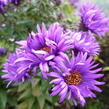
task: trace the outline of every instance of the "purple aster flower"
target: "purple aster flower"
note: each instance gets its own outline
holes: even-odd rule
[[[5,48],[0,48],[0,55],[2,55],[6,54],[8,50]]]
[[[8,0],[0,0],[0,10],[3,14],[5,12],[4,7],[9,3]]]
[[[103,13],[101,13],[101,11],[96,5],[92,4],[84,4],[81,9],[80,12],[81,16],[81,20],[80,29],[84,31],[91,31],[91,32],[96,34],[99,35],[105,35],[106,32],[109,31],[109,19],[105,17],[105,14]]]
[[[71,32],[67,33],[69,37],[67,40],[70,40],[72,43],[72,47],[75,52],[86,52],[89,54],[87,55],[94,56],[99,55],[100,49],[99,43],[97,42],[95,37],[93,37],[91,33],[88,34],[84,32],[76,32],[72,33],[74,32]]]
[[[64,52],[70,48],[71,46],[68,41],[67,43],[66,38],[66,37],[64,33],[63,32],[63,28],[57,23],[55,23],[51,25],[48,30],[46,28],[44,24],[42,26],[42,31],[38,25],[37,28],[38,32],[36,33],[34,33],[32,32],[27,39],[27,41],[23,41],[17,42],[18,44],[23,45],[20,48],[32,54],[33,54],[40,60],[39,65],[40,69],[42,73],[43,77],[47,79],[47,74],[45,73],[49,72],[49,62],[54,58],[60,54],[60,52]],[[22,61],[21,59],[20,61]]]
[[[14,82],[16,84],[18,84],[20,82],[24,82],[25,79],[27,79],[31,80],[31,76],[32,74],[36,74],[37,73],[33,71],[37,69],[38,58],[37,60],[35,56],[31,54],[26,52],[19,49],[17,49],[15,54],[10,54],[8,60],[7,58],[7,62],[8,63],[4,64],[4,68],[3,72],[7,73],[3,75],[2,78],[9,82],[7,86],[11,83]]]
[[[95,85],[100,85],[104,84],[104,82],[100,82],[94,79],[100,78],[104,75],[102,74],[97,74],[97,72],[101,71],[101,68],[95,68],[99,65],[98,64],[94,64],[93,57],[88,57],[87,53],[83,54],[84,53],[78,53],[77,57],[75,57],[73,51],[72,53],[72,57],[69,61],[69,59],[66,54],[62,53],[61,56],[62,54],[63,59],[57,56],[54,60],[56,62],[52,63],[54,62],[51,63],[52,67],[54,70],[55,71],[48,74],[51,77],[55,78],[49,83],[51,84],[55,84],[55,85],[52,90],[51,96],[54,96],[58,94],[60,97],[59,102],[61,103],[68,95],[68,99],[72,99],[75,105],[77,105],[76,99],[77,100],[78,100],[83,107],[85,103],[85,98],[88,97],[96,97],[96,95],[91,91],[93,90],[99,92],[101,92],[101,89]]]

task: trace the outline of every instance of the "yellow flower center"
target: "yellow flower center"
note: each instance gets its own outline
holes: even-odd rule
[[[38,50],[42,50],[45,51],[49,53],[51,52],[51,48],[47,46],[45,46],[41,48]]]
[[[68,76],[65,76],[65,80],[68,85],[77,85],[82,81],[82,77],[79,72],[75,71],[73,72],[69,72],[72,74]]]

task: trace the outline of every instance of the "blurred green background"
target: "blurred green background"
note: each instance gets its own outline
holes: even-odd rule
[[[36,31],[36,25],[39,24],[41,25],[42,22],[46,23],[47,27],[52,23],[55,22],[60,22],[64,29],[72,29],[72,31],[74,31],[78,28],[79,18],[78,13],[77,15],[78,9],[75,8],[75,5],[72,6],[67,0],[21,0],[21,3],[14,8],[9,8],[14,6],[11,3],[10,5],[6,7],[7,12],[4,14],[0,14],[0,48],[7,48],[8,52],[1,55],[0,58],[0,75],[2,75],[3,64],[5,61],[10,52],[14,52],[16,47],[15,41],[21,40],[26,38],[31,31]],[[58,96],[52,97],[49,96],[50,90],[50,86],[48,85],[48,81],[45,80],[39,77],[34,77],[32,78],[36,81],[31,83],[32,82],[26,81],[25,83],[21,83],[17,86],[10,86],[6,88],[7,83],[0,79],[0,109],[109,109],[109,33],[107,33],[106,37],[99,41],[101,46],[101,52],[99,57],[95,57],[96,61],[100,63],[103,68],[103,72],[105,75],[102,79],[101,81],[105,81],[106,83],[105,85],[101,87],[104,91],[101,93],[97,93],[97,98],[88,98],[87,101],[86,106],[83,108],[79,106],[75,107],[72,101],[68,101],[68,100],[64,101],[62,104],[58,104]],[[92,0],[92,2],[94,2],[98,4],[105,13],[109,16],[109,0]],[[76,7],[80,8],[80,7],[83,3],[87,1],[88,0],[80,0],[80,3],[76,3]]]

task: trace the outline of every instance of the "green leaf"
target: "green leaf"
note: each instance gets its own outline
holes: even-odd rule
[[[31,97],[30,99],[29,97],[28,104],[28,109],[32,109],[33,105],[35,101],[35,97]]]
[[[41,93],[40,88],[38,85],[36,87],[32,89],[32,95],[35,96],[40,96]]]
[[[22,93],[18,99],[18,100],[25,99],[32,96],[31,92],[31,88],[26,89],[23,93]]]
[[[45,105],[43,109],[52,109],[54,108],[50,105],[46,104]]]
[[[38,97],[37,99],[40,106],[40,109],[43,109],[45,102],[45,96],[41,95],[43,96]]]
[[[30,87],[30,82],[25,81],[27,82],[23,83],[20,83],[18,87],[18,92],[20,92],[26,89],[28,88],[26,87]]]
[[[17,104],[17,99],[13,97],[8,95],[8,101],[7,101],[10,106],[16,106]]]
[[[36,97],[35,100],[35,101],[31,109],[40,109],[40,106],[38,101]]]
[[[96,56],[94,58],[95,60],[100,62],[100,63],[104,64],[104,62],[100,57]]]
[[[25,101],[21,103],[17,106],[17,109],[28,109],[28,103],[29,102]]]
[[[54,103],[57,103],[59,99],[59,97],[58,96],[54,96],[52,99],[53,104]]]
[[[105,109],[105,107],[103,103],[104,102],[101,102],[98,98],[96,101],[95,99],[93,103],[92,101],[92,103],[88,105],[86,109]]]
[[[7,101],[7,94],[5,90],[0,90],[0,107],[5,108]]]
[[[104,67],[103,71],[109,71],[109,66],[105,66],[107,67]]]

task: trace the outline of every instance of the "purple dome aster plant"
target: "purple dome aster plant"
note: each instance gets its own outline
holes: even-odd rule
[[[91,31],[91,32],[101,36],[102,35],[103,37],[108,30],[109,32],[109,19],[107,18],[106,18],[105,14],[101,12],[101,11],[96,5],[87,3],[88,4],[84,4],[81,8],[80,12],[81,18],[80,29],[83,31]]]
[[[72,43],[72,47],[74,51],[78,53],[79,52],[83,52],[83,53],[87,52],[88,54],[88,55],[92,56],[96,56],[99,55],[100,49],[99,43],[97,42],[95,37],[92,37],[94,36],[90,33],[88,34],[85,32],[69,32],[67,33],[69,37],[67,40],[70,40]]]
[[[103,69],[99,68],[95,68],[99,65],[98,64],[94,64],[93,57],[94,56],[98,55],[99,49],[99,44],[97,43],[95,38],[90,34],[89,34],[82,32],[76,32],[74,33],[70,32],[64,33],[62,27],[57,23],[53,23],[47,30],[44,24],[42,24],[42,29],[41,29],[38,24],[37,28],[37,32],[35,33],[31,32],[28,37],[27,40],[15,42],[20,45],[20,48],[17,48],[15,54],[10,54],[6,64],[4,64],[4,69],[3,71],[7,73],[2,76],[2,78],[9,82],[8,85],[13,82],[16,84],[20,83],[18,82],[24,82],[26,78],[27,79],[31,80],[33,74],[37,75],[37,69],[40,69],[42,74],[45,79],[48,79],[48,77],[52,77],[56,78],[54,79],[49,83],[57,85],[53,87],[52,92],[50,95],[53,96],[59,94],[60,98],[59,101],[60,103],[65,100],[65,99],[68,95],[68,99],[72,99],[75,105],[77,105],[77,100],[79,101],[82,106],[84,106],[86,97],[96,97],[96,96],[92,91],[92,90],[96,91],[101,92],[101,89],[95,85],[103,85],[104,83],[105,82],[100,82],[95,79],[100,78],[104,75],[102,74],[96,74]],[[70,54],[66,55],[66,52],[71,50],[72,48],[72,56],[69,60]],[[75,56],[75,48],[78,52]],[[49,69],[53,70],[50,73]]]
[[[100,78],[104,75],[102,74],[97,74],[100,70],[101,72],[101,68],[95,68],[99,65],[98,64],[94,64],[93,57],[88,57],[87,53],[85,53],[85,54],[81,52],[80,54],[80,51],[76,57],[75,58],[73,51],[72,53],[72,58],[69,60],[68,56],[63,53],[61,53],[61,54],[63,58],[58,57],[58,56],[54,59],[54,63],[52,62],[51,64],[54,71],[50,73],[48,73],[48,76],[52,77],[55,79],[51,80],[50,84],[55,84],[55,85],[52,89],[52,93],[50,95],[52,96],[59,95],[60,97],[59,101],[60,103],[65,100],[65,99],[68,95],[68,99],[72,99],[75,105],[77,105],[77,101],[75,100],[78,100],[83,107],[85,103],[85,98],[88,97],[96,97],[96,95],[91,91],[93,90],[99,92],[103,91],[98,87],[95,85],[103,85],[104,83],[105,82],[100,82],[94,79]]]

